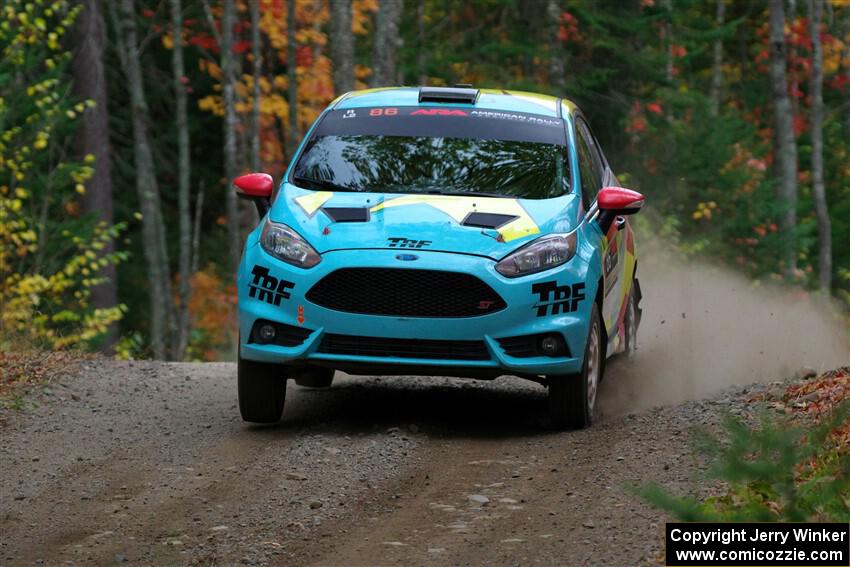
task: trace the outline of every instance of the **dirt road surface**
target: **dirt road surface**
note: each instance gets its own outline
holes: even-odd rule
[[[613,362],[600,389],[604,420],[588,430],[553,433],[543,427],[547,396],[543,387],[507,377],[491,383],[441,378],[353,378],[340,375],[331,390],[308,390],[289,384],[283,424],[272,427],[247,426],[238,418],[234,364],[170,364],[147,362],[89,362],[79,373],[51,382],[44,393],[26,398],[26,410],[0,410],[0,565],[466,565],[658,565],[665,517],[631,494],[629,487],[654,481],[681,492],[699,484],[699,465],[690,449],[689,428],[716,420],[717,409],[741,411],[742,383],[783,379],[803,364],[822,370],[847,364],[846,332],[830,307],[813,305],[796,294],[768,289],[721,270],[677,261],[664,252],[644,255],[641,266],[645,309],[637,360]]]
[[[393,565],[658,564],[664,517],[627,492],[628,485],[653,481],[684,489],[696,467],[688,448],[688,428],[712,415],[712,404],[699,403],[611,418],[590,430],[550,433],[541,425],[547,402],[543,388],[511,378],[488,384],[441,378],[342,378],[330,390],[311,390],[289,385],[285,423],[275,427],[251,427],[240,422],[234,400],[234,364],[176,364],[92,362],[76,377],[49,384],[49,394],[32,398],[35,408],[7,413],[0,439],[0,565],[116,564],[151,565]]]

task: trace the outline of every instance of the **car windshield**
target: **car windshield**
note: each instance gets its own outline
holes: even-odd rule
[[[298,185],[312,189],[404,193],[470,194],[540,199],[563,195],[571,190],[564,129],[560,120],[530,114],[458,109],[427,109],[409,107],[362,109],[329,112],[317,126],[294,169],[292,180]]]

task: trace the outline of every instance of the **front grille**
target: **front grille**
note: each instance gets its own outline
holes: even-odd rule
[[[322,353],[342,355],[431,359],[464,360],[490,360],[490,355],[484,341],[464,340],[455,341],[441,340],[403,339],[367,337],[326,333],[321,341],[318,351]]]
[[[521,336],[497,339],[502,349],[506,355],[519,358],[527,358],[540,356],[537,345],[538,341],[536,335]]]
[[[433,270],[383,268],[343,268],[330,273],[309,290],[306,296],[307,300],[319,306],[338,311],[362,314],[411,317],[471,317],[489,314],[506,308],[505,302],[491,287],[475,276],[462,273]]]

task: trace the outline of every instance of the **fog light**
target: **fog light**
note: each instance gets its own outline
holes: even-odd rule
[[[565,344],[562,337],[557,334],[550,334],[545,336],[540,340],[539,347],[541,352],[546,356],[557,356],[565,354]]]
[[[271,342],[275,339],[276,335],[276,329],[274,325],[268,323],[261,325],[258,329],[257,334],[260,341],[265,342]]]

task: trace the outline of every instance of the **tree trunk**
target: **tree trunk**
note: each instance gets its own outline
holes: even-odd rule
[[[811,124],[812,154],[811,159],[812,189],[818,225],[819,263],[819,284],[822,291],[828,293],[831,287],[832,267],[832,255],[831,226],[827,204],[824,180],[823,153],[823,57],[820,30],[823,11],[823,0],[809,0],[810,30],[812,44],[811,103]]]
[[[335,94],[340,95],[354,89],[355,78],[354,73],[354,35],[352,31],[352,7],[351,0],[332,0],[330,4],[331,30],[331,51],[333,66],[333,79]]]
[[[547,9],[547,16],[549,21],[551,46],[550,47],[550,59],[549,78],[552,89],[558,96],[563,96],[565,87],[564,49],[559,35],[560,19],[562,11],[560,6],[558,0],[548,0]]]
[[[221,55],[222,83],[225,114],[224,127],[225,191],[226,214],[228,235],[228,257],[230,266],[234,273],[238,268],[241,252],[241,238],[239,224],[238,204],[235,192],[232,190],[231,183],[238,173],[236,128],[237,124],[234,59],[233,54],[233,35],[235,12],[234,0],[224,0],[221,29]]]
[[[396,62],[397,51],[400,43],[399,28],[403,5],[403,0],[380,0],[376,18],[376,25],[374,37],[373,64],[373,74],[372,87],[392,86],[399,83]]]
[[[721,100],[721,93],[723,81],[723,72],[722,68],[723,62],[723,41],[722,37],[717,37],[714,42],[713,49],[712,77],[710,93],[711,113],[716,116],[719,111]],[[717,0],[715,23],[718,30],[725,24],[725,4],[726,0]]]
[[[426,60],[427,51],[426,50],[426,37],[424,11],[425,7],[424,0],[417,3],[416,14],[417,40],[417,57],[418,85],[424,85],[427,83]]]
[[[186,91],[182,38],[183,21],[181,0],[171,0],[170,4],[174,41],[172,62],[173,68],[173,81],[175,94],[178,153],[178,196],[179,240],[179,306],[177,316],[177,335],[174,355],[177,360],[183,360],[187,349],[189,329],[188,306],[190,291],[191,233],[190,190],[191,169],[190,158],[190,142],[187,113],[187,89]]]
[[[672,0],[664,0],[664,6],[667,16],[664,25],[664,31],[666,54],[666,63],[665,67],[666,81],[670,84],[672,84],[674,76],[673,37],[672,39],[673,21],[673,11]]]
[[[299,138],[298,123],[298,106],[297,97],[298,93],[296,29],[297,25],[296,16],[296,0],[288,0],[287,5],[287,66],[288,88],[288,104],[289,132],[287,138],[287,153],[290,160],[294,157]]]
[[[150,121],[140,64],[134,0],[121,0],[122,14],[118,28],[120,50],[131,96],[131,109],[133,129],[135,177],[140,209],[142,214],[143,247],[148,269],[148,277],[151,308],[151,345],[154,358],[165,359],[167,338],[172,310],[168,263],[165,246],[159,191],[149,137],[148,128]]]
[[[845,10],[844,27],[843,25],[845,39],[850,33],[850,9]],[[847,132],[847,136],[850,137],[850,112],[844,112],[845,120],[845,128]],[[846,46],[845,53],[845,60],[850,62],[850,41],[845,42]],[[850,64],[844,70],[848,83],[850,83]],[[847,90],[848,94],[845,101],[845,109],[850,105],[850,90]]]
[[[770,44],[770,72],[775,120],[775,167],[779,183],[779,195],[783,202],[785,209],[782,221],[782,227],[784,238],[784,271],[788,279],[794,279],[796,271],[796,237],[797,177],[797,151],[793,125],[793,113],[789,95],[786,74],[786,46],[784,32],[785,18],[783,0],[770,0],[769,6]]]
[[[251,150],[252,168],[256,173],[262,169],[260,150],[261,126],[260,119],[260,107],[261,95],[260,82],[263,62],[262,55],[262,44],[260,25],[260,0],[252,0],[250,5],[252,26],[253,86],[252,133]]]
[[[73,62],[73,88],[75,96],[81,99],[89,99],[95,101],[95,107],[85,110],[75,142],[77,153],[81,156],[94,155],[94,174],[86,184],[86,191],[81,200],[83,213],[94,215],[101,222],[111,226],[113,222],[113,211],[111,173],[111,150],[109,136],[109,122],[107,89],[104,62],[105,28],[99,0],[82,0],[83,8],[77,19],[74,39],[76,47]],[[104,283],[93,288],[91,297],[93,308],[111,308],[117,305],[117,278],[115,265],[110,264],[100,270],[99,277],[106,278]],[[108,329],[103,345],[105,350],[111,350],[118,336],[118,324],[111,324]],[[110,239],[102,253],[109,254],[114,251],[114,243]]]

